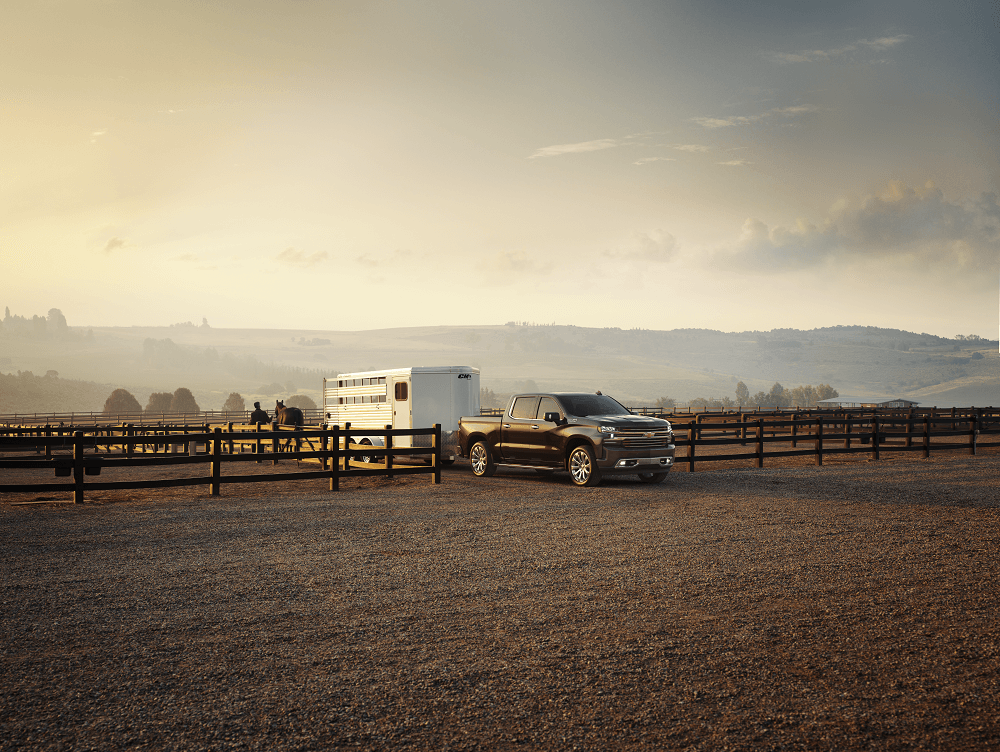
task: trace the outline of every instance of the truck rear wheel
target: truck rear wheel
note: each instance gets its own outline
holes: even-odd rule
[[[574,485],[591,487],[599,485],[602,479],[600,470],[596,465],[594,455],[589,446],[582,445],[573,449],[569,456],[568,467]]]
[[[469,456],[473,474],[479,477],[489,477],[495,474],[497,467],[489,448],[484,441],[477,441],[471,448]]]

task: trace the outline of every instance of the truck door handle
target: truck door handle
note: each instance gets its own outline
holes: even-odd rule
[[[535,430],[539,429],[539,426],[537,425],[532,425],[531,428]]]
[[[503,428],[509,428],[511,427],[510,424],[503,424]]]

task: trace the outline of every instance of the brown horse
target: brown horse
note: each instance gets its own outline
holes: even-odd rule
[[[294,407],[286,407],[282,401],[276,401],[274,417],[276,423],[280,425],[286,425],[293,426],[297,428],[304,426],[304,416],[300,408]],[[299,451],[301,447],[301,441],[296,438],[296,451]],[[312,442],[306,439],[310,446],[312,449]],[[285,445],[290,444],[290,440]]]

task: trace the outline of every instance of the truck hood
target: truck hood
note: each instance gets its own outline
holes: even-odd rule
[[[665,420],[648,416],[627,414],[618,416],[601,416],[598,418],[592,418],[597,425],[603,425],[640,430],[640,429],[651,430],[664,430],[670,426],[669,422]]]

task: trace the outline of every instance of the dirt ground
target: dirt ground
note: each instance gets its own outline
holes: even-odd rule
[[[986,750],[1000,748],[1000,573],[1000,455],[955,453],[923,459],[898,456],[888,461],[676,472],[654,487],[625,476],[591,489],[575,489],[566,478],[504,468],[492,479],[475,479],[462,464],[446,470],[438,487],[427,478],[346,480],[335,494],[320,481],[223,486],[223,497],[210,497],[204,488],[89,493],[83,506],[54,503],[67,494],[0,494],[0,750],[115,749],[691,749]]]

